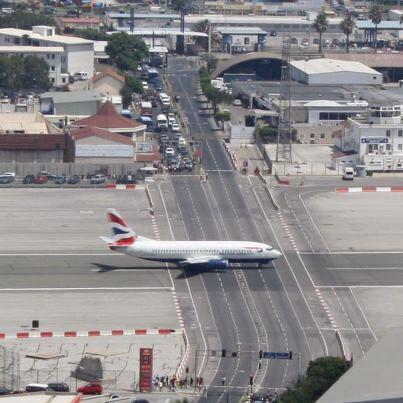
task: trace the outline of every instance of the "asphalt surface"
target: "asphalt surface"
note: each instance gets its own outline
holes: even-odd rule
[[[207,397],[202,400],[215,401],[227,400],[236,402],[240,395],[249,389],[249,376],[254,375],[254,389],[262,392],[288,387],[297,379],[299,371],[303,371],[311,357],[325,354],[325,347],[309,310],[289,268],[285,268],[284,278],[279,276],[285,263],[281,259],[273,265],[269,265],[259,269],[252,267],[238,267],[222,272],[199,272],[195,274],[189,269],[187,274],[190,287],[198,292],[204,288],[204,299],[208,301],[215,333],[214,345],[227,350],[227,356],[220,359],[214,358],[215,368],[212,374],[200,368],[201,373],[208,381]],[[233,170],[221,140],[212,133],[207,119],[198,113],[200,106],[193,97],[196,92],[197,70],[189,71],[184,59],[172,59],[167,74],[173,92],[181,96],[180,107],[188,123],[191,136],[202,143],[202,168],[208,172],[208,180],[202,183],[197,176],[173,176],[170,185],[175,195],[176,209],[180,211],[172,214],[175,218],[179,215],[186,230],[184,235],[189,239],[218,239],[253,240],[270,243],[277,247],[277,242],[265,214],[275,214],[271,206],[267,207],[267,196],[254,193],[262,190],[261,183],[242,178]],[[258,350],[269,351],[294,351],[294,360],[262,360],[259,368]],[[301,323],[296,313],[306,319]],[[205,350],[211,350],[210,344],[206,343]],[[236,352],[237,357],[228,357]],[[197,340],[190,340],[200,346]],[[182,74],[176,74],[180,69]]]

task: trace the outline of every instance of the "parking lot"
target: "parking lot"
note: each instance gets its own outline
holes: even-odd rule
[[[154,238],[145,189],[116,190],[110,189],[53,189],[7,188],[2,190],[0,227],[3,240],[0,251],[0,303],[3,307],[1,333],[5,335],[2,346],[21,352],[21,387],[30,382],[64,381],[75,387],[75,379],[70,377],[70,372],[85,355],[101,357],[104,371],[104,384],[111,390],[131,390],[138,374],[138,347],[154,347],[156,372],[172,376],[178,366],[185,347],[172,294],[172,281],[164,265],[146,262],[110,251],[98,237],[110,234],[105,212],[108,207],[115,207],[140,235]],[[25,354],[41,352],[57,356],[61,351],[63,357],[44,359],[25,358]],[[31,338],[14,338],[21,332],[28,332]],[[159,329],[171,329],[177,333],[158,334]],[[88,331],[100,331],[99,337],[88,337]],[[53,334],[53,338],[36,338],[42,333]],[[32,328],[32,320],[39,320],[39,328]],[[109,336],[114,329],[120,331],[114,336]],[[65,332],[76,335],[73,340]],[[134,330],[141,330],[142,334],[136,334]]]

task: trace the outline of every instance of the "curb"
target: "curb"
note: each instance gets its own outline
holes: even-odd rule
[[[12,334],[0,333],[0,339],[17,339],[40,338],[61,338],[90,337],[113,336],[127,336],[150,335],[162,335],[183,334],[183,329],[137,329],[131,330],[115,329],[113,330],[100,330],[78,331],[71,331],[55,332],[51,331],[31,332],[19,332]]]
[[[225,150],[226,150],[229,157],[232,165],[235,170],[237,170],[237,166],[236,165],[237,159],[235,153],[232,153],[229,149],[225,141],[223,141],[223,143]]]
[[[123,190],[134,189],[135,189],[136,185],[134,184],[107,184],[105,187],[109,189]]]
[[[389,187],[364,186],[366,187],[347,187],[335,188],[335,192],[338,193],[351,193],[370,192],[403,192],[403,187],[394,186],[390,187]]]

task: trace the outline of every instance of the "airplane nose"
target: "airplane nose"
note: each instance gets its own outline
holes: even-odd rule
[[[276,259],[282,256],[282,253],[281,252],[277,250],[273,250],[274,258]]]

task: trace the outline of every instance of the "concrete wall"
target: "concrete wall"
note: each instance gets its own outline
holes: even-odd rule
[[[370,74],[354,72],[337,72],[333,73],[328,73],[307,75],[307,81],[303,80],[308,84],[338,84],[345,85],[349,84],[360,85],[364,85],[382,84],[383,78],[382,74]]]
[[[63,162],[63,150],[45,151],[24,151],[4,150],[0,150],[0,160],[3,162],[11,162],[13,163],[17,161],[22,162],[34,161],[36,163],[56,163]]]
[[[75,103],[70,102],[54,104],[54,114],[61,115],[85,115],[89,116],[94,114],[98,111],[100,102],[92,100],[90,101],[86,101]]]
[[[65,63],[67,73],[73,74],[76,72],[87,72],[89,78],[92,78],[94,74],[94,54],[93,43],[88,44],[66,45],[64,54],[65,58]]]
[[[297,130],[297,138],[301,143],[306,144],[335,144],[334,132],[340,129],[340,125],[332,124],[334,125],[299,125],[297,124],[292,126]]]
[[[133,161],[111,160],[104,159],[100,160],[94,159],[89,159],[73,163],[22,163],[0,162],[0,172],[15,172],[18,177],[22,177],[28,174],[36,174],[41,171],[45,171],[59,175],[71,175],[75,174],[82,175],[93,174],[98,172],[102,172],[106,175],[119,175],[133,172],[146,165],[143,163],[133,163]]]
[[[124,84],[109,76],[106,76],[101,79],[93,83],[93,89],[97,90],[103,96],[108,96],[120,95],[120,92],[123,87]]]

